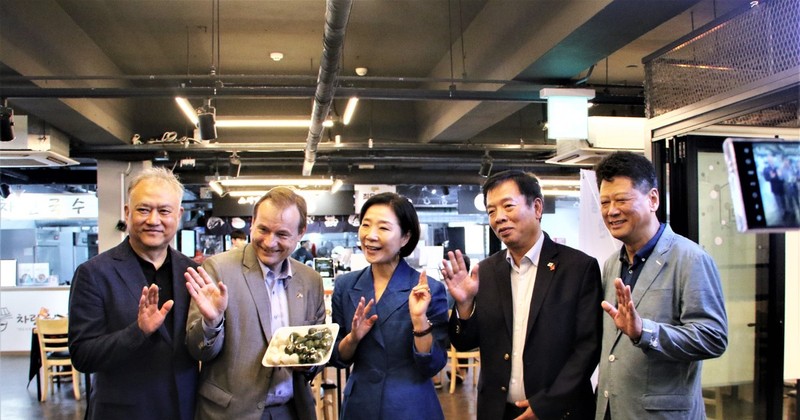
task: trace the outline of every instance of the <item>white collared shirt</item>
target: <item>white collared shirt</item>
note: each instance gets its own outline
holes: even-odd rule
[[[523,355],[526,338],[528,321],[531,307],[531,303],[539,260],[543,243],[544,234],[540,233],[538,240],[520,261],[520,265],[516,266],[510,253],[506,251],[506,259],[511,267],[510,279],[512,292],[513,306],[513,322],[511,368],[511,375],[507,402],[511,403],[527,399],[524,384],[524,372]]]

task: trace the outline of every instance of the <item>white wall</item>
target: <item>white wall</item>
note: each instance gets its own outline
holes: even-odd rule
[[[12,288],[8,287],[0,290],[0,336],[0,351],[5,352],[30,351],[32,330],[35,325],[35,317],[43,307],[48,309],[51,316],[68,314],[68,308],[69,288],[48,288],[22,287]]]
[[[569,200],[561,201],[556,201],[556,212],[553,214],[543,214],[541,224],[544,231],[554,240],[562,242],[571,247],[578,248],[579,226],[578,221],[580,216],[579,213],[578,201]],[[545,197],[546,200],[553,200],[555,197]]]

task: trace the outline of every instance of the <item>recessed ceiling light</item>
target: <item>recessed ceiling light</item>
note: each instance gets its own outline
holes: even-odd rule
[[[284,54],[280,52],[271,52],[269,56],[274,61],[280,61],[284,58]]]

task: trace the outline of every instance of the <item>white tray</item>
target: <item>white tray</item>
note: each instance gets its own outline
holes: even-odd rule
[[[278,329],[274,334],[262,359],[262,366],[273,367],[277,366],[284,367],[306,367],[322,365],[326,364],[330,359],[339,329],[339,325],[335,323],[317,325],[290,327],[283,327]],[[331,343],[327,348],[323,349],[323,356],[321,360],[315,363],[301,363],[288,360],[278,360],[274,357],[270,357],[271,353],[277,355],[277,357],[284,359],[285,347],[289,341],[289,338],[292,333],[296,333],[303,337],[307,335],[310,328],[320,329],[325,328],[329,329],[331,333]]]

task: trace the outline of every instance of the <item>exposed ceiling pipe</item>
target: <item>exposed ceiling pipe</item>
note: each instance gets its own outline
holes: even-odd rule
[[[202,80],[215,82],[222,81],[224,85],[229,86],[236,81],[247,80],[256,80],[262,82],[266,80],[292,80],[306,82],[316,82],[316,78],[312,75],[278,74],[227,74],[223,75],[213,74],[188,74],[156,75],[148,74],[146,75],[32,75],[28,76],[18,75],[0,75],[0,82],[6,83],[17,82],[48,81],[99,81],[116,80],[156,82],[161,81],[198,81]],[[524,86],[543,82],[499,79],[478,79],[419,77],[376,76],[338,76],[337,80],[348,81],[371,82],[411,83],[415,84],[424,83],[476,84],[520,85]]]
[[[228,98],[259,99],[301,99],[310,98],[317,93],[314,87],[293,87],[275,86],[253,87],[231,87],[145,88],[61,88],[16,87],[3,86],[3,95],[11,100],[21,98],[83,98],[102,99],[125,98],[173,98],[177,96],[206,99],[212,95],[215,99]],[[476,91],[472,90],[426,90],[428,89],[338,87],[333,97],[346,98],[357,96],[362,99],[387,100],[434,100],[545,103],[545,99],[540,98],[539,89],[546,87],[561,88],[565,85],[532,85],[530,89],[518,90]],[[596,104],[643,105],[644,100],[640,92],[642,88],[634,86],[619,87],[636,92],[626,94],[598,92],[592,102]],[[585,85],[589,88],[600,89],[608,86],[600,85]]]
[[[311,115],[311,122],[306,142],[305,157],[302,172],[302,176],[310,176],[316,159],[317,147],[320,141],[323,129],[323,123],[329,112],[333,100],[337,77],[340,67],[342,48],[344,42],[345,32],[351,9],[352,0],[326,0],[326,19],[323,43],[323,51],[321,59],[314,104]]]

